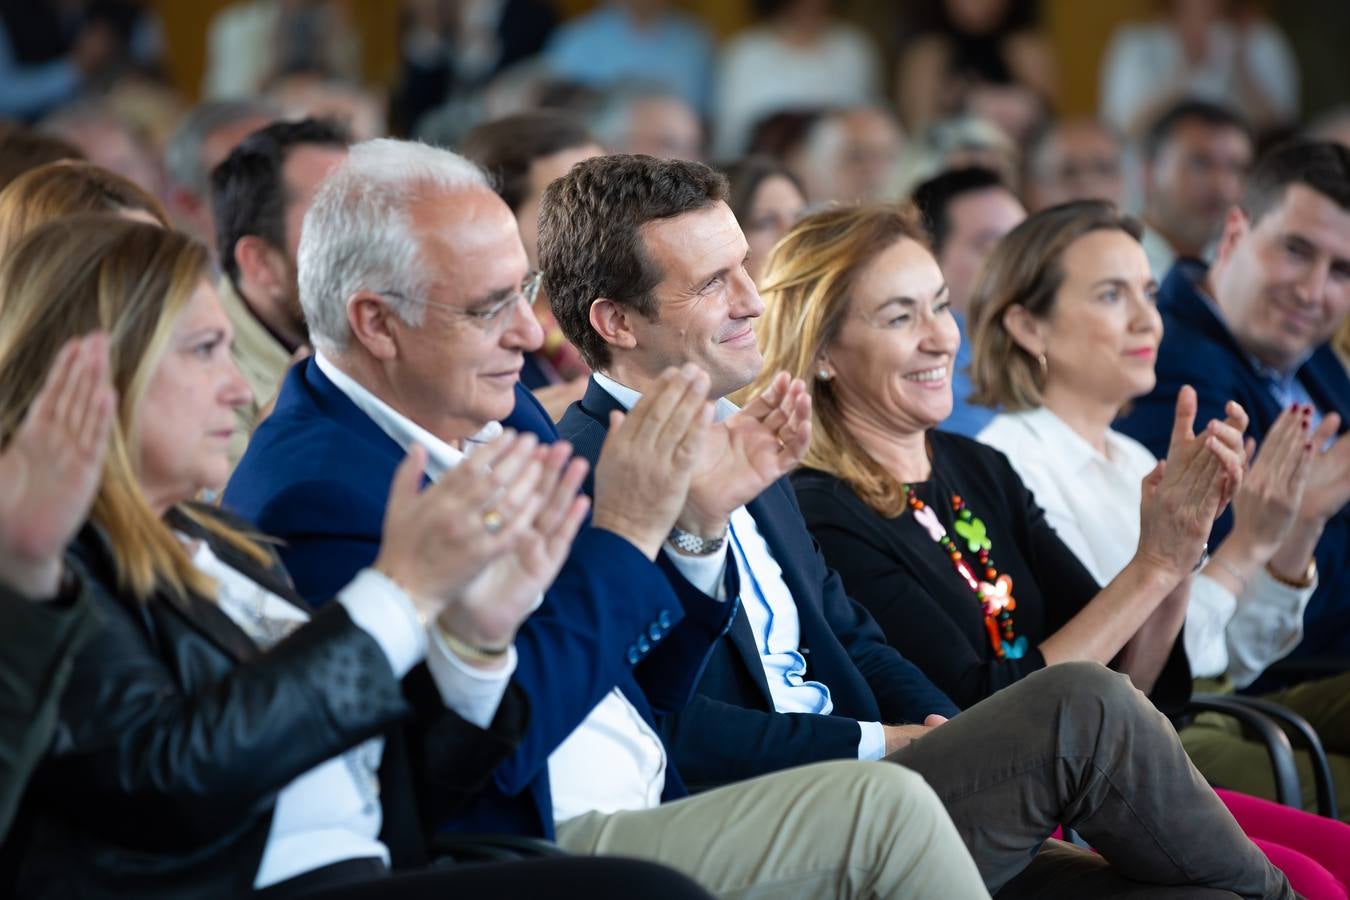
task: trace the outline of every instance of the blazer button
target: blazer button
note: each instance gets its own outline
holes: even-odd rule
[[[651,641],[656,642],[660,641],[664,635],[664,631],[659,624],[653,624],[649,627],[648,634]]]
[[[664,629],[669,629],[671,626],[671,617],[668,611],[662,610],[658,616],[657,623]]]
[[[641,657],[636,646],[630,646],[627,653],[627,662],[631,665],[635,665],[640,661]]]
[[[650,651],[651,645],[649,641],[644,637],[639,637],[636,647],[640,653],[644,655]]]

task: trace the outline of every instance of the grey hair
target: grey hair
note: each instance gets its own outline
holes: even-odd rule
[[[630,121],[635,107],[644,102],[652,100],[674,100],[688,106],[688,100],[676,90],[658,82],[639,80],[617,86],[605,92],[599,107],[590,118],[589,125],[592,132],[606,149],[625,147],[629,139]]]
[[[203,146],[211,133],[221,128],[246,119],[264,117],[272,119],[281,117],[281,109],[269,100],[242,100],[213,101],[200,104],[187,113],[171,135],[165,149],[165,171],[173,185],[185,187],[200,195],[206,195],[210,186],[210,172],[203,166],[201,156]]]
[[[474,189],[493,190],[483,170],[460,155],[421,143],[389,139],[375,139],[352,145],[346,159],[323,181],[303,222],[298,253],[299,296],[314,347],[336,353],[345,349],[351,335],[346,306],[357,292],[368,291],[381,294],[404,323],[419,327],[425,310],[423,299],[431,286],[411,212],[412,204],[440,193]]]

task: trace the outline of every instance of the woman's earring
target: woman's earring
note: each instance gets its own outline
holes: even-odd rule
[[[817,371],[816,375],[816,379],[821,382],[829,382],[833,376],[827,369],[822,368]]]
[[[1044,353],[1038,355],[1037,360],[1039,364],[1042,379],[1046,379],[1048,372],[1048,366],[1046,357]]]

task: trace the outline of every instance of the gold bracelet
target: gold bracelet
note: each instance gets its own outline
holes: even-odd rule
[[[1310,587],[1315,581],[1317,574],[1316,560],[1314,556],[1309,563],[1301,580],[1291,579],[1275,571],[1270,562],[1266,562],[1265,569],[1268,575],[1277,582],[1288,587],[1301,590]]]
[[[500,648],[485,647],[468,643],[457,637],[445,627],[437,616],[435,623],[435,627],[440,637],[452,652],[466,662],[491,663],[500,663],[506,656],[510,648],[510,644]]]

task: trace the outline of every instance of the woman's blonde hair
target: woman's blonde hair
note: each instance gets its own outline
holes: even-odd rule
[[[1045,374],[1042,361],[1015,342],[1004,321],[1008,309],[1017,304],[1038,320],[1049,315],[1065,276],[1061,263],[1064,251],[1077,239],[1096,230],[1121,230],[1138,240],[1142,231],[1137,221],[1118,212],[1113,203],[1087,199],[1054,206],[1031,215],[1001,239],[985,261],[967,311],[967,329],[971,355],[970,378],[974,390],[968,402],[1014,412],[1042,406]]]
[[[67,160],[48,164],[24,173],[0,191],[0,258],[30,230],[58,218],[84,213],[117,213],[135,210],[148,214],[166,228],[170,227],[167,213],[157,199],[128,179],[88,162]]]
[[[812,442],[802,464],[833,474],[848,484],[864,502],[883,515],[893,517],[904,511],[904,486],[871,457],[845,427],[833,383],[814,377],[821,355],[838,335],[848,312],[851,293],[862,272],[881,253],[902,239],[928,244],[914,211],[893,205],[835,207],[804,217],[774,248],[764,269],[762,294],[766,309],[755,330],[765,363],[760,375],[739,397],[746,398],[764,390],[776,372],[784,370],[806,381],[812,398],[813,420]]]
[[[9,441],[36,396],[61,346],[70,339],[99,329],[109,334],[111,376],[119,402],[102,477],[90,518],[105,531],[114,551],[119,587],[145,602],[159,589],[214,595],[214,583],[195,568],[182,543],[150,508],[142,492],[138,468],[137,422],[142,414],[154,415],[156,411],[141,409],[146,389],[163,355],[175,323],[199,285],[212,274],[207,248],[182,233],[110,215],[85,215],[59,219],[31,230],[0,263],[0,390],[0,445]],[[181,507],[179,511],[264,564],[271,558],[251,538]]]

